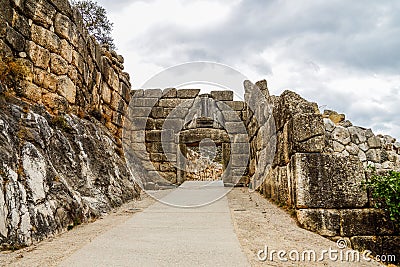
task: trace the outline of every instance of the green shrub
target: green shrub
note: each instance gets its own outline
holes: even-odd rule
[[[377,174],[375,169],[371,169],[369,181],[364,183],[364,187],[371,191],[372,195],[376,202],[376,207],[385,210],[389,215],[391,220],[400,226],[400,172],[393,171],[389,171],[384,174]]]

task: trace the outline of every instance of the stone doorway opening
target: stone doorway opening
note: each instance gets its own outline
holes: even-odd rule
[[[230,144],[228,135],[223,129],[201,128],[182,131],[179,136],[178,163],[181,167],[177,174],[178,183],[182,183],[185,181],[212,181],[223,180],[224,175],[229,163],[230,157]]]
[[[223,169],[222,156],[222,148],[221,144],[217,145],[213,143],[211,139],[204,139],[199,143],[195,143],[187,144],[186,149],[186,163],[184,171],[185,177],[185,181],[214,181],[221,180],[224,168]]]

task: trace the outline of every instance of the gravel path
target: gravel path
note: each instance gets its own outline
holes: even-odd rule
[[[246,254],[252,266],[383,266],[375,262],[369,262],[365,261],[357,262],[334,261],[329,259],[329,255],[325,254],[325,261],[318,261],[323,250],[329,250],[329,249],[341,251],[338,247],[336,243],[299,227],[294,219],[286,212],[257,193],[250,193],[246,188],[234,188],[228,195],[231,212],[236,232],[241,244],[243,250]],[[289,261],[279,261],[277,253],[273,254],[273,261],[268,259],[263,262],[258,259],[257,253],[261,250],[265,250],[266,245],[268,248],[268,256],[272,250],[283,250],[288,253],[281,257]],[[308,261],[308,253],[306,256],[306,261],[301,261],[301,253],[307,250],[312,250],[316,252],[317,261]],[[295,260],[291,261],[288,254],[293,250],[291,255],[293,259],[297,258],[295,251],[299,252],[299,261]],[[265,253],[261,253],[261,258],[265,257]],[[343,259],[346,259],[345,253]],[[334,258],[334,253],[331,257]],[[353,258],[347,257],[351,260]]]

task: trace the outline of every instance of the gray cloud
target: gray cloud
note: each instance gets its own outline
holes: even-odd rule
[[[268,60],[259,56],[267,49],[273,50],[275,61],[284,62],[288,60],[304,67],[302,81],[292,80],[287,83],[306,98],[345,113],[357,124],[372,127],[377,130],[390,131],[400,137],[397,116],[400,112],[400,88],[392,88],[390,92],[380,96],[381,89],[377,87],[376,96],[368,96],[376,99],[376,104],[363,102],[362,88],[348,88],[348,90],[333,91],[320,81],[313,81],[313,75],[305,72],[319,73],[322,65],[355,73],[364,76],[376,73],[389,75],[398,74],[400,67],[400,1],[349,1],[343,0],[321,1],[305,1],[254,0],[239,2],[224,21],[206,28],[191,30],[182,25],[164,23],[154,26],[142,35],[134,37],[131,42],[132,48],[143,56],[141,61],[164,67],[189,61],[202,60],[216,61],[235,66],[245,64],[261,75],[273,75],[274,67]],[[101,0],[113,8],[120,8],[130,0],[121,1]]]
[[[400,66],[400,25],[399,21],[400,7],[400,2],[396,1],[381,3],[377,1],[365,1],[367,2],[339,0],[335,1],[313,1],[311,5],[309,1],[248,1],[241,2],[224,23],[200,31],[190,32],[182,25],[158,25],[139,38],[147,48],[146,53],[156,48],[166,49],[165,53],[171,53],[171,57],[175,59],[177,49],[187,60],[204,59],[217,60],[231,58],[245,58],[252,54],[259,54],[265,49],[277,44],[284,48],[284,53],[281,57],[288,57],[296,59],[311,58],[318,63],[345,65],[359,69],[377,72],[381,71],[396,72]],[[157,61],[157,56],[151,59]]]

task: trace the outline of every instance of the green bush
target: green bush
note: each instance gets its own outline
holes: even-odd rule
[[[370,190],[371,193],[376,202],[376,207],[385,210],[389,215],[391,220],[393,220],[396,224],[400,226],[400,172],[393,171],[389,171],[384,174],[377,174],[375,169],[372,169],[370,173],[370,177],[368,181],[364,183],[364,187]]]

